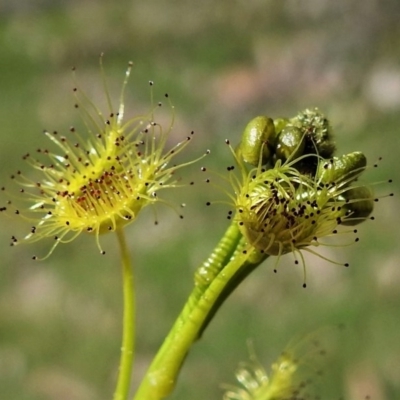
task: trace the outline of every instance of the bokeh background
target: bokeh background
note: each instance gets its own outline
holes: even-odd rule
[[[304,0],[136,1],[0,1],[0,181],[7,185],[11,172],[27,168],[20,155],[49,144],[41,132],[45,128],[67,133],[69,125],[81,123],[73,107],[71,66],[76,65],[79,84],[100,107],[105,103],[98,62],[99,52],[105,52],[104,62],[112,97],[117,101],[127,62],[132,59],[135,65],[126,96],[127,114],[134,115],[150,107],[148,80],[155,80],[155,99],[168,92],[176,109],[176,125],[171,139],[175,142],[194,129],[197,137],[182,159],[193,159],[210,147],[212,155],[201,163],[218,172],[233,162],[223,139],[237,141],[245,124],[255,115],[290,116],[307,107],[318,106],[332,120],[340,153],[362,150],[373,164],[381,156],[379,167],[364,174],[365,181],[378,182],[393,178],[395,183],[374,186],[379,197],[394,191],[396,196],[381,199],[374,214],[377,219],[360,227],[360,242],[349,247],[325,248],[320,252],[333,260],[350,262],[351,268],[345,269],[313,256],[307,256],[307,289],[302,288],[302,271],[289,256],[281,259],[278,275],[272,274],[273,260],[266,261],[229,299],[187,359],[172,399],[217,399],[222,397],[221,383],[233,383],[236,363],[249,357],[246,342],[251,337],[259,360],[267,367],[294,336],[339,323],[347,325],[345,337],[326,367],[324,382],[319,388],[322,399],[389,400],[400,398],[400,250],[398,234],[399,219],[400,31],[400,3],[396,0]],[[120,269],[115,237],[101,238],[108,255],[100,256],[92,238],[83,236],[69,245],[61,246],[44,262],[31,261],[32,254],[44,254],[50,243],[9,248],[9,235],[26,231],[27,226],[5,218],[1,219],[0,316],[0,400],[71,400],[110,399],[113,393],[120,348],[121,292]],[[191,290],[195,268],[205,258],[227,226],[225,207],[216,205],[207,209],[204,202],[224,197],[215,188],[201,185],[200,163],[182,174],[185,181],[196,180],[196,185],[170,192],[169,201],[188,204],[182,221],[168,208],[158,207],[160,225],[154,228],[151,209],[126,230],[135,263],[138,303],[138,352],[135,363],[134,386],[138,383],[155,352]]]

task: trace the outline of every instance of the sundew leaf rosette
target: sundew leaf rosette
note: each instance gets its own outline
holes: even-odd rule
[[[94,234],[100,253],[105,254],[99,242],[99,235],[117,229],[134,221],[143,208],[159,201],[158,194],[160,190],[180,186],[174,172],[194,161],[178,165],[171,164],[173,158],[185,148],[191,139],[193,132],[182,141],[167,150],[167,142],[174,125],[174,108],[167,99],[171,112],[171,120],[166,129],[156,120],[157,108],[161,107],[162,103],[152,104],[148,113],[136,116],[124,121],[124,93],[133,65],[129,63],[122,87],[119,106],[116,111],[112,104],[100,60],[104,88],[109,110],[106,117],[76,86],[73,90],[77,101],[75,107],[80,110],[87,132],[82,134],[72,126],[66,137],[56,132],[44,131],[45,136],[50,140],[57,151],[45,148],[38,148],[35,155],[28,153],[22,157],[39,176],[37,180],[19,170],[10,177],[20,187],[19,194],[15,195],[4,187],[1,189],[8,195],[9,199],[1,211],[18,216],[31,223],[30,232],[22,239],[12,236],[11,246],[24,242],[35,242],[45,238],[52,238],[55,242],[46,256],[49,256],[58,244],[70,242],[83,232]]]
[[[357,188],[350,185],[365,168],[366,164],[365,156],[358,151],[347,155],[329,160],[319,159],[318,169],[315,177],[300,173],[290,162],[282,165],[279,160],[274,168],[264,171],[257,171],[241,186],[236,199],[237,212],[235,218],[239,225],[243,235],[257,248],[269,255],[280,255],[313,245],[318,245],[320,238],[335,233],[338,224],[353,225],[364,220],[373,211],[373,200],[372,193],[368,187],[361,186]],[[345,164],[346,168],[339,168]]]
[[[335,360],[335,355],[338,351],[343,340],[343,326],[323,328],[302,337],[294,337],[271,366],[268,372],[259,361],[251,342],[249,342],[249,361],[241,362],[236,370],[235,374],[237,385],[222,384],[224,391],[223,400],[307,400],[323,398],[324,390],[324,384],[329,383],[330,375],[332,369],[330,364]]]

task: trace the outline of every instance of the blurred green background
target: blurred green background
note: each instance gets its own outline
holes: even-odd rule
[[[248,120],[257,115],[290,116],[307,107],[318,106],[332,120],[340,153],[362,150],[372,162],[383,156],[379,167],[364,174],[364,180],[376,182],[394,178],[394,186],[376,185],[376,193],[382,196],[394,190],[396,197],[384,198],[376,205],[375,220],[359,228],[361,242],[348,247],[326,248],[320,252],[333,260],[350,262],[351,268],[345,269],[313,256],[307,256],[307,289],[302,288],[302,271],[289,255],[281,259],[278,275],[272,273],[274,260],[267,261],[234,293],[189,355],[172,399],[221,399],[220,383],[232,383],[237,362],[247,359],[246,339],[252,338],[258,357],[268,367],[293,336],[337,323],[344,323],[348,328],[320,388],[322,399],[363,400],[367,394],[374,400],[400,399],[400,273],[398,164],[400,112],[400,4],[397,0],[211,1],[45,1],[12,0],[0,2],[0,162],[1,182],[8,183],[8,176],[17,169],[28,170],[20,155],[49,144],[41,133],[44,128],[66,132],[71,124],[79,124],[79,118],[73,107],[71,66],[76,65],[79,84],[97,104],[105,104],[97,57],[102,51],[112,96],[117,101],[128,60],[136,63],[127,92],[127,113],[132,115],[149,107],[148,79],[155,80],[155,96],[160,99],[167,90],[176,108],[175,141],[194,129],[197,136],[182,159],[193,159],[210,147],[212,155],[201,163],[221,172],[232,163],[223,139],[237,140]],[[31,254],[44,254],[50,243],[9,248],[9,236],[14,233],[23,234],[28,226],[6,218],[1,219],[0,318],[0,400],[71,400],[110,399],[113,393],[120,348],[121,292],[120,269],[114,236],[101,238],[108,255],[100,256],[92,238],[83,235],[69,245],[61,245],[45,262],[32,262]],[[205,207],[206,200],[223,198],[223,194],[203,184],[198,164],[182,173],[186,181],[196,180],[198,184],[169,193],[169,200],[188,203],[182,222],[170,209],[158,207],[160,225],[154,228],[151,209],[126,230],[135,263],[138,301],[138,352],[135,362],[134,382],[136,386],[191,290],[194,269],[204,260],[227,225],[224,206]]]

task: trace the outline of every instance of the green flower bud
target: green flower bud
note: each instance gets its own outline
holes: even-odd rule
[[[264,116],[258,116],[248,123],[245,129],[240,143],[236,151],[239,158],[254,166],[258,166],[261,156],[261,164],[264,165],[271,159],[271,152],[270,147],[275,139],[275,127],[272,119]]]
[[[372,213],[374,206],[374,202],[372,190],[366,186],[358,186],[360,187],[350,188],[343,194],[343,197],[346,201],[344,208],[346,211],[347,218],[343,220],[343,224],[352,226],[358,224],[362,222]]]
[[[300,129],[294,126],[290,125],[286,125],[280,133],[277,139],[275,146],[275,152],[276,158],[285,162],[286,160],[293,159],[297,158],[303,154],[305,146],[304,135]]]
[[[365,156],[362,152],[353,152],[339,157],[334,157],[330,160],[324,163],[319,163],[316,176],[320,181],[322,183],[326,184],[331,183],[335,183],[339,180],[345,179],[349,182],[353,181],[358,176],[365,170],[367,164],[367,160]]]
[[[285,118],[278,118],[273,120],[275,128],[275,130],[277,135],[282,131],[284,127],[290,123],[289,119]]]

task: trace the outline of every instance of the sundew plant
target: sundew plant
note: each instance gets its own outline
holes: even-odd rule
[[[232,162],[224,171],[210,171],[201,163],[198,168],[210,191],[210,198],[219,196],[218,200],[211,199],[206,205],[229,204],[228,225],[225,233],[195,273],[193,288],[175,323],[155,356],[134,397],[138,400],[154,400],[166,398],[173,390],[189,349],[201,336],[225,300],[250,273],[268,258],[277,270],[282,255],[291,253],[294,261],[304,272],[303,286],[306,287],[306,266],[303,254],[307,252],[324,259],[319,250],[322,246],[334,246],[325,238],[340,235],[345,246],[358,241],[356,225],[373,218],[372,213],[377,198],[370,186],[359,179],[368,167],[365,155],[358,150],[345,155],[337,151],[331,123],[318,108],[308,108],[291,118],[274,118],[259,115],[248,123],[236,144],[226,139],[227,151],[231,152]],[[188,153],[194,132],[182,133],[182,141],[171,145],[169,137],[174,127],[174,107],[166,94],[162,102],[156,102],[152,96],[148,112],[125,120],[124,97],[132,67],[129,63],[122,85],[119,104],[115,106],[111,100],[101,58],[100,63],[104,92],[108,108],[106,112],[99,109],[75,83],[73,90],[77,110],[81,115],[86,131],[71,127],[66,135],[55,131],[43,131],[48,144],[23,154],[26,168],[14,172],[1,189],[2,197],[1,211],[4,227],[8,218],[26,221],[25,234],[11,233],[10,242],[12,247],[43,240],[49,242],[47,253],[33,256],[34,261],[57,256],[56,247],[66,245],[82,234],[90,234],[101,255],[107,254],[102,245],[102,236],[107,233],[116,233],[121,253],[123,281],[123,309],[121,357],[113,400],[129,399],[135,348],[135,317],[136,311],[134,277],[130,253],[131,244],[127,243],[124,232],[128,225],[134,223],[143,208],[164,203],[180,216],[179,205],[163,201],[163,193],[184,186],[185,167],[201,160],[210,153],[207,149],[193,158]],[[236,373],[238,385],[226,386],[225,400],[290,400],[310,399],[312,380],[303,377],[303,365],[311,366],[318,351],[307,351],[306,357],[285,351],[272,366],[268,375],[252,350],[249,363],[241,364]],[[166,125],[159,123],[157,111],[161,107],[170,108],[170,122]],[[175,155],[184,152],[188,159],[180,164],[175,164]],[[331,259],[332,264],[350,266]]]

